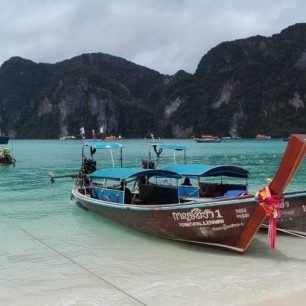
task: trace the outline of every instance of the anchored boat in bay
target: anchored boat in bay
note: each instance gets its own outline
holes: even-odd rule
[[[247,182],[225,184],[225,182],[210,184],[201,181],[201,179],[211,177],[228,177],[232,179],[247,179],[249,175],[248,171],[240,167],[224,165],[170,165],[157,169],[128,168],[118,167],[103,169],[92,171],[86,167],[86,158],[82,157],[83,165],[75,186],[72,191],[72,197],[78,207],[95,212],[116,222],[135,230],[163,238],[208,245],[232,250],[242,253],[246,250],[266,218],[266,211],[263,205],[252,195],[248,193]],[[91,152],[108,147],[113,148],[108,144],[90,142],[84,144],[83,153],[85,147],[89,146]],[[187,177],[199,182],[193,186],[181,184]]]
[[[290,233],[301,233],[305,232],[306,208],[306,191],[283,192],[305,156],[305,135],[292,135],[282,162],[274,178],[267,188],[261,189],[258,195],[251,194],[248,190],[248,182],[249,173],[245,168],[229,165],[186,164],[179,165],[173,164],[164,166],[158,169],[130,168],[123,167],[122,144],[103,142],[84,142],[82,152],[82,165],[72,192],[71,196],[76,205],[86,210],[94,212],[120,224],[137,231],[163,238],[206,245],[231,250],[241,253],[245,252],[259,229],[264,223],[267,215],[269,216],[270,238],[271,246],[275,247],[276,227]],[[101,149],[109,149],[112,160],[112,167],[97,169],[94,156]],[[120,148],[119,165],[115,166],[113,150]],[[85,149],[89,148],[90,158],[86,158]],[[214,178],[214,182],[207,181]]]

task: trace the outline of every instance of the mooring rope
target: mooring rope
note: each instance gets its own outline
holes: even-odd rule
[[[35,236],[31,233],[23,229],[20,229],[35,240],[39,242],[45,246],[50,249],[54,252],[63,257],[74,264],[75,265],[84,270],[93,276],[97,278],[105,283],[111,287],[115,289],[132,299],[138,303],[142,305],[147,305],[141,301],[127,292],[115,285],[108,281],[102,277],[91,271],[82,265],[72,259],[66,255],[62,253],[53,247],[47,244],[46,242]]]

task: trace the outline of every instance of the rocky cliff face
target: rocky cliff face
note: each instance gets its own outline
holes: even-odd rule
[[[121,133],[127,136],[136,136],[142,126],[141,133],[152,132],[154,127],[154,112],[149,102],[149,95],[153,88],[165,85],[166,77],[157,72],[122,59],[103,54],[86,54],[54,65],[34,63],[28,60],[16,57],[9,60],[2,65],[0,71],[0,128],[13,137],[20,137],[55,138],[66,135],[78,135],[80,127],[84,126],[86,131],[97,130],[102,126],[107,134]],[[143,118],[148,117],[144,125]]]
[[[185,126],[193,126],[196,132],[202,131],[220,135],[228,134],[235,136],[253,137],[258,133],[266,133],[278,138],[294,132],[305,133],[306,129],[306,52],[306,24],[296,24],[271,37],[258,36],[245,39],[222,43],[209,51],[201,60],[193,77],[192,88],[192,95],[188,96],[177,111],[183,113]],[[172,120],[177,123],[182,117],[177,117]]]
[[[187,137],[203,133],[249,137],[253,137],[258,133],[266,133],[276,137],[282,137],[294,132],[306,133],[306,24],[296,24],[271,37],[259,36],[223,43],[210,50],[201,60],[194,75],[181,71],[172,76],[167,76],[117,57],[100,53],[83,55],[55,64],[38,64],[15,56],[3,64],[0,69],[0,127],[3,132],[18,138],[55,138],[66,135],[78,135],[80,127],[84,126],[87,132],[99,129],[102,125],[106,134],[121,134],[127,137],[142,137],[151,133],[161,137]]]

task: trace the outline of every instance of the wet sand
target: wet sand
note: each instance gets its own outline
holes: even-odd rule
[[[266,299],[262,301],[259,301],[255,303],[248,304],[248,305],[265,306],[301,306],[306,305],[306,289],[298,291],[287,294],[288,295],[272,298]]]

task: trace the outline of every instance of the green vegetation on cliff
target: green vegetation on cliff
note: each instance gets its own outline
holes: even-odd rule
[[[57,138],[64,135],[78,135],[80,126],[84,126],[87,132],[99,129],[102,125],[107,134],[120,134],[126,137],[142,137],[151,133],[161,137],[187,137],[204,133],[249,137],[253,137],[258,133],[265,133],[275,137],[286,136],[291,133],[306,133],[306,24],[296,24],[271,37],[257,36],[219,44],[202,57],[194,75],[179,70],[174,76],[168,76],[118,57],[100,53],[85,54],[54,64],[37,63],[17,57],[11,58],[0,66],[0,127],[3,132],[18,138]]]

